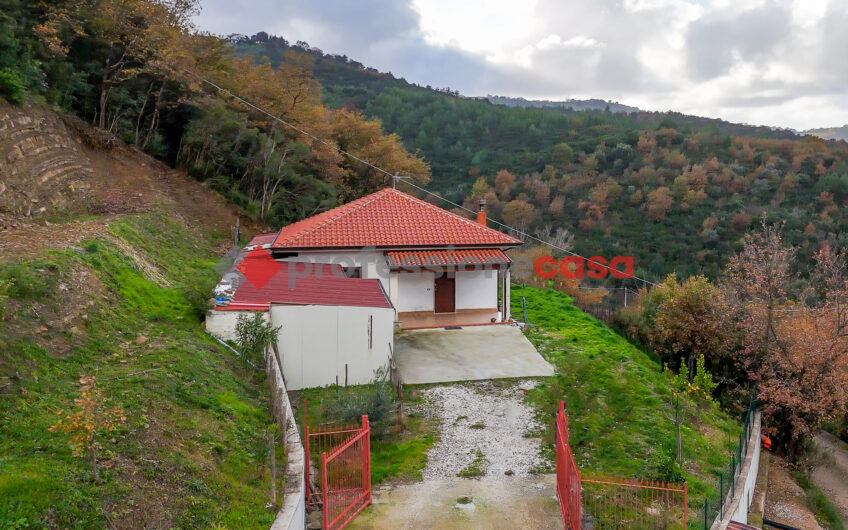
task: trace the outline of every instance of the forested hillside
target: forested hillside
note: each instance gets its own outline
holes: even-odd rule
[[[431,187],[453,201],[473,206],[479,197],[487,197],[490,215],[519,228],[535,230],[550,224],[574,232],[576,250],[586,255],[634,254],[638,273],[656,281],[674,270],[683,277],[702,272],[715,278],[728,257],[741,248],[741,236],[764,216],[770,221],[784,221],[787,241],[798,246],[805,265],[822,242],[842,245],[848,218],[843,207],[848,197],[848,145],[799,136],[790,131],[736,124],[674,113],[637,112],[629,114],[598,111],[578,112],[566,109],[513,108],[459,96],[455,92],[417,87],[340,56],[329,56],[303,42],[292,45],[281,38],[262,35],[232,38],[236,50],[281,65],[292,52],[311,59],[328,105],[362,109],[369,118],[379,119],[387,132],[399,134],[408,150],[418,152],[432,167]]]
[[[312,75],[312,60],[291,52],[277,68],[234,55],[226,40],[196,32],[191,20],[199,8],[199,0],[131,0],[120,2],[105,0],[30,2],[0,0],[0,96],[16,105],[28,98],[33,103],[42,102],[77,116],[110,135],[185,170],[245,209],[249,216],[277,225],[294,221],[386,185],[384,176],[343,156],[323,143],[316,142],[216,91],[205,80],[209,80],[262,106],[279,118],[303,128],[354,154],[394,171],[411,174],[424,184],[430,178],[427,163],[405,152],[397,136],[384,134],[377,122],[367,120],[357,110],[333,110],[321,104],[321,86]]]

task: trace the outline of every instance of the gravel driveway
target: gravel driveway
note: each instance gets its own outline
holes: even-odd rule
[[[438,421],[440,439],[428,453],[428,463],[422,473],[425,480],[456,477],[477,459],[479,470],[486,476],[526,476],[544,464],[539,455],[540,438],[528,437],[541,428],[534,419],[534,411],[522,401],[524,392],[534,387],[536,383],[531,379],[507,386],[488,381],[433,387],[422,391],[427,404],[420,411]]]
[[[374,503],[354,520],[350,527],[374,530],[468,528],[493,530],[507,528],[562,529],[562,521],[555,495],[555,476],[551,474],[534,474],[533,471],[546,464],[539,453],[541,441],[533,435],[540,427],[534,419],[534,411],[523,402],[523,393],[537,384],[532,379],[517,382],[483,381],[431,387],[421,390],[425,403],[412,409],[438,421],[440,439],[428,453],[428,463],[422,472],[423,482],[408,484],[384,484],[374,491]]]

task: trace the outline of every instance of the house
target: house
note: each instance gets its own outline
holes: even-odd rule
[[[350,278],[378,279],[392,302],[399,325],[405,329],[429,327],[462,326],[510,322],[509,286],[511,262],[504,251],[521,244],[519,240],[486,226],[486,213],[481,209],[476,220],[471,220],[392,188],[386,188],[352,202],[282,228],[268,249],[278,261],[339,264]]]
[[[215,306],[207,315],[206,326],[208,331],[223,339],[236,340],[235,329],[239,316],[261,311],[271,325],[279,328],[276,341],[288,390],[292,390],[336,384],[365,384],[373,380],[375,370],[388,365],[392,355],[394,310],[379,280],[347,278],[340,266],[328,264],[311,267],[308,273],[295,271],[299,264],[286,262],[277,263],[260,247],[258,252],[243,253],[238,268],[245,273],[228,303]],[[257,271],[268,278],[256,278]]]
[[[334,384],[363,384],[371,381],[375,370],[387,364],[393,357],[393,331],[396,325],[406,329],[470,326],[511,322],[509,310],[510,260],[504,251],[521,244],[519,240],[486,226],[486,214],[482,210],[473,221],[389,187],[360,199],[287,226],[276,233],[258,235],[241,251],[236,269],[226,275],[220,290],[228,293],[207,315],[207,329],[220,337],[233,340],[238,315],[260,310],[279,331],[277,341],[289,390]]]

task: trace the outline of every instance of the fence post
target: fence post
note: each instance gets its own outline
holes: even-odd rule
[[[305,462],[304,478],[305,482],[305,491],[307,508],[309,507],[310,501],[309,494],[310,496],[310,469],[311,465],[310,452],[310,445],[309,441],[310,439],[309,430],[307,422],[307,402],[305,397],[303,403],[303,422],[304,440]]]
[[[709,514],[708,516],[709,508],[709,501],[707,497],[704,502],[704,530],[708,530],[708,524]]]
[[[688,482],[684,480],[684,511],[683,526],[684,530],[688,528]]]
[[[268,435],[270,451],[270,467],[271,489],[272,502],[275,507],[277,504],[276,479],[276,471],[275,452],[276,446],[274,433],[269,431]]]
[[[721,517],[723,518],[724,495],[723,490],[723,474],[719,473],[720,483],[720,497],[719,497],[721,509],[720,510]]]
[[[522,297],[522,301],[524,320],[525,324],[530,325],[529,320],[528,322],[527,311],[526,299],[523,295]]]

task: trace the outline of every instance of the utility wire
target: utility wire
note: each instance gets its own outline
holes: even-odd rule
[[[211,81],[194,72],[185,70],[191,75],[243,104],[292,129],[348,157],[392,178],[393,185],[396,186],[399,181],[429,195],[437,198],[453,206],[474,214],[477,212],[449,200],[438,194],[410,182],[403,177],[383,169],[343,149],[332,143],[306,131],[290,123]],[[487,219],[492,223],[502,227],[522,236],[575,257],[579,257],[590,263],[594,263],[603,267],[610,271],[615,270],[606,264],[585,257],[570,250],[558,246],[494,219]],[[654,287],[662,287],[658,284],[634,275],[632,278],[641,281]]]

